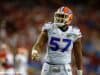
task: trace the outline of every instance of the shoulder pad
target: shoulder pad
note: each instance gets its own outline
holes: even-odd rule
[[[75,33],[79,33],[80,31],[80,29],[79,28],[75,26],[76,27],[72,27],[73,32]]]
[[[77,27],[73,27],[72,30],[74,34],[75,34],[77,39],[82,37],[82,35],[80,29]]]
[[[45,23],[42,28],[42,31],[47,30],[47,31],[51,29],[53,25],[52,22],[47,22],[49,23]]]

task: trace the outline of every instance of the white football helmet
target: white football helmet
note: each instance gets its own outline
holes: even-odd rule
[[[55,12],[54,17],[54,24],[56,24],[58,26],[68,25],[72,22],[73,14],[71,10],[72,9],[70,9],[67,7],[61,7]]]

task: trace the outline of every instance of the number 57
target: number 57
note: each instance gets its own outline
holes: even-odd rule
[[[60,48],[59,44],[61,39],[56,37],[51,37],[50,43],[50,47],[52,51],[56,51],[60,49]],[[62,51],[60,52],[64,52],[67,51],[69,47],[71,44],[71,40],[69,39],[63,39],[62,41],[66,43],[66,46],[60,50]]]

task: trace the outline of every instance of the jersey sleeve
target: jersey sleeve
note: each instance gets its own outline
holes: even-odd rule
[[[82,34],[79,28],[74,28],[73,33],[74,31],[75,36],[75,40],[76,40],[82,37]]]
[[[44,30],[49,31],[50,30],[52,25],[50,24],[52,23],[45,23],[42,28],[42,31],[46,31]]]

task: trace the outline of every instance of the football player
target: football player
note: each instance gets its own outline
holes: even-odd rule
[[[77,69],[77,75],[82,75],[82,55],[81,38],[82,36],[79,28],[75,27],[71,25],[70,25],[72,21],[73,17],[73,14],[70,8],[62,6],[64,7],[60,7],[54,14],[54,22],[52,22],[44,24],[44,25],[41,32],[39,37],[37,41],[33,47],[32,50],[32,59],[34,60],[38,60],[39,56],[39,54],[47,42],[47,44],[46,47],[47,45],[46,59],[43,66],[41,73],[41,75],[72,75],[72,70],[70,65],[71,63],[72,50],[73,50],[75,58],[76,58],[76,61],[75,61]]]

